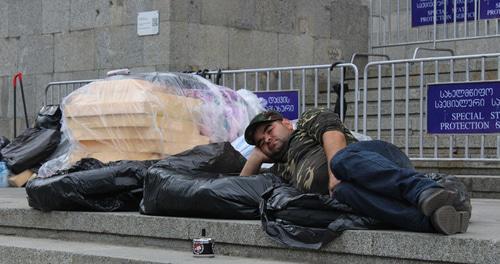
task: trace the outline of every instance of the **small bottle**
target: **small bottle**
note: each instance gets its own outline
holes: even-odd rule
[[[193,239],[193,249],[192,247],[194,257],[214,257],[214,243],[213,239],[204,237],[206,236],[206,230],[202,228],[201,236],[203,237]]]
[[[8,178],[10,174],[10,172],[7,167],[5,162],[1,162],[0,160],[0,187],[9,187],[8,180]]]

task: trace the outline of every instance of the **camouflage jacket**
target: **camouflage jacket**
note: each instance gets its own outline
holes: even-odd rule
[[[341,121],[338,115],[329,109],[314,108],[303,113],[297,124],[297,128],[292,134],[289,140],[288,146],[288,150],[282,163],[276,163],[270,170],[303,192],[310,192],[315,193],[328,194],[328,162],[323,147],[322,137],[325,132],[334,130],[343,132],[346,138],[347,144],[349,144],[357,141],[348,129],[344,125]]]

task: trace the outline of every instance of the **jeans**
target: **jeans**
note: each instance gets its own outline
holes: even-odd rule
[[[332,159],[330,165],[333,173],[342,182],[336,186],[333,194],[340,201],[349,205],[358,212],[406,230],[422,232],[434,232],[429,218],[419,211],[418,206],[419,195],[428,188],[443,188],[439,184],[413,169],[409,160],[397,147],[389,143],[377,140],[354,143],[339,151]]]

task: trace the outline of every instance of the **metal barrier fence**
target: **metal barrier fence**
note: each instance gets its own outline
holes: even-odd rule
[[[433,43],[435,48],[438,42],[469,39],[500,37],[499,8],[494,5],[500,1],[486,0],[428,0],[424,1],[412,0],[370,0],[370,48],[377,48],[413,44]]]
[[[51,82],[46,86],[44,94],[44,105],[59,104],[61,103],[63,98],[73,91],[95,80],[76,80],[74,81],[69,81]]]
[[[458,159],[477,160],[500,159],[500,138],[497,134],[475,135],[448,135],[444,136],[427,134],[425,121],[426,111],[425,106],[428,83],[457,82],[466,82],[482,80],[500,80],[500,53],[460,56],[453,56],[415,59],[370,62],[365,67],[363,81],[363,119],[363,133],[378,139],[386,140],[404,148],[405,152],[413,159],[428,160],[454,160]],[[368,90],[376,91],[376,95],[370,96]]]
[[[386,140],[404,148],[405,153],[415,160],[447,160],[454,159],[477,160],[500,160],[500,135],[427,135],[425,121],[426,113],[425,106],[427,84],[445,82],[467,82],[477,80],[500,79],[500,53],[462,56],[454,56],[427,58],[416,58],[404,60],[391,60],[371,62],[366,65],[363,74],[362,90],[360,90],[358,68],[352,63],[339,63],[324,65],[209,71],[202,73],[212,81],[236,90],[244,88],[251,91],[300,90],[301,104],[300,110],[304,111],[307,107],[333,107],[334,95],[331,88],[335,82],[340,84],[340,117],[344,118],[344,91],[348,83],[352,88],[346,97],[348,101],[347,114],[345,122],[353,131],[367,134],[373,138]],[[84,80],[80,81],[60,82],[50,83],[46,88],[45,104],[59,103],[66,94],[94,80]],[[344,77],[349,70],[349,78]]]
[[[354,95],[359,99],[359,87],[358,83],[359,77],[357,66],[351,63],[345,63],[339,62],[334,64],[286,67],[264,68],[234,70],[212,71],[206,72],[212,81],[220,78],[220,84],[235,90],[243,88],[252,91],[289,90],[300,90],[301,102],[301,113],[305,110],[307,105],[312,107],[325,106],[329,108],[332,106],[332,86],[335,82],[340,84],[340,115],[343,120],[344,114],[344,99],[346,75],[347,70],[352,71],[352,80],[354,83]],[[356,126],[354,129],[357,131],[358,115],[358,100],[354,100],[355,108],[354,118]],[[307,94],[311,95],[312,100],[306,100]]]

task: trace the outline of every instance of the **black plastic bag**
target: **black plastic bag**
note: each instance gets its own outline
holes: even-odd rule
[[[179,171],[192,173],[197,176],[215,177],[216,175],[223,174],[239,174],[247,160],[236,150],[235,150],[229,142],[221,142],[197,146],[192,149],[183,152],[169,157],[156,164],[152,169],[157,168],[174,168]]]
[[[38,128],[52,129],[59,130],[61,125],[60,121],[62,117],[62,112],[59,106],[60,105],[44,105],[40,110],[35,121],[35,127]]]
[[[0,152],[6,145],[7,146],[10,142],[10,140],[3,136],[1,136],[0,138]],[[2,156],[1,151],[0,154],[0,160],[2,160]]]
[[[228,142],[198,146],[193,149],[166,159],[157,163],[148,170],[144,186],[144,196],[141,206],[141,213],[145,214],[179,216],[233,219],[259,219],[259,204],[261,200],[261,194],[268,188],[281,180],[272,174],[266,174],[254,176],[227,176],[238,174],[243,167],[245,160]]]
[[[2,149],[10,143],[10,140],[7,138],[3,136],[1,136],[0,139],[0,150]]]
[[[41,162],[45,161],[54,151],[57,147],[59,143],[61,135],[60,131],[51,129],[28,128],[21,135],[17,137],[8,145],[1,150],[1,155],[12,173],[18,174],[24,171],[24,170],[39,166]]]
[[[318,249],[331,241],[341,234],[342,231],[350,229],[359,229],[357,230],[380,228],[382,227],[381,223],[372,218],[355,214],[355,212],[348,206],[332,198],[328,195],[324,195],[312,193],[302,193],[297,189],[288,185],[280,185],[272,188],[267,191],[262,195],[263,199],[260,206],[262,226],[265,232],[273,239],[288,246],[297,248]]]
[[[26,191],[28,195],[28,202],[31,207],[44,211],[57,210],[79,210],[102,211],[137,211],[142,197],[142,192],[143,180],[148,167],[157,161],[121,161],[104,164],[97,160],[93,159],[83,159],[67,171],[62,171],[48,178],[35,178],[29,181],[26,186]]]

